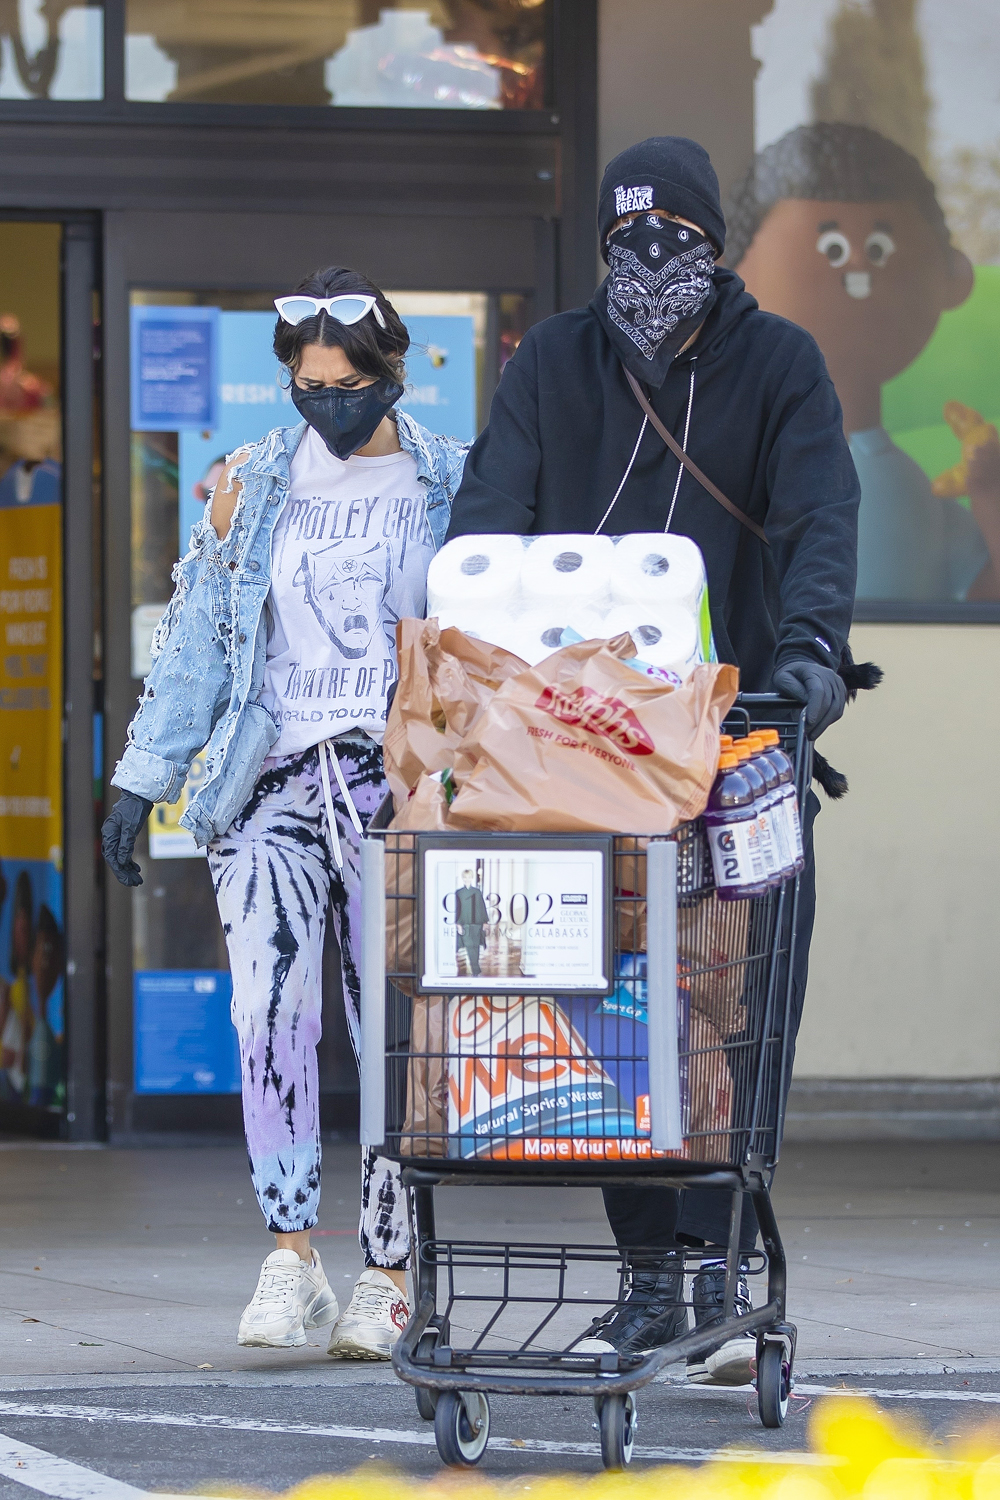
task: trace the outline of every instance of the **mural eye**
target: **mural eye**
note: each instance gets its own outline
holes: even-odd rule
[[[884,266],[890,256],[894,253],[896,248],[895,243],[889,234],[883,231],[875,231],[866,238],[864,249],[868,259],[875,266]]]
[[[831,266],[837,268],[845,264],[851,255],[851,245],[845,235],[835,230],[829,230],[819,236],[816,246],[818,252],[827,258]]]

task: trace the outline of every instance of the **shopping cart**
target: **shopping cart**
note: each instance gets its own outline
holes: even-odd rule
[[[397,1374],[415,1387],[419,1415],[434,1422],[438,1452],[449,1465],[478,1463],[489,1441],[489,1394],[592,1396],[606,1468],[630,1461],[636,1426],[635,1392],[669,1364],[707,1353],[735,1334],[756,1333],[756,1388],[760,1420],[766,1428],[783,1424],[791,1386],[797,1332],[785,1315],[786,1262],[768,1191],[779,1148],[791,1060],[790,1014],[798,877],[744,901],[719,901],[702,820],[686,823],[666,837],[393,832],[387,803],[371,822],[363,848],[361,1141],[400,1163],[410,1202],[416,1307],[392,1355]],[[586,1352],[578,1347],[607,1312],[623,1306],[636,1270],[663,1262],[663,1247],[525,1243],[441,1237],[436,1230],[434,1189],[443,1185],[706,1187],[730,1195],[728,1244],[678,1252],[686,1274],[725,1254],[724,1318],[645,1352]],[[800,706],[771,695],[741,695],[723,726],[735,734],[773,727],[794,763],[800,807],[811,780],[811,751]],[[739,1251],[739,1228],[746,1194],[756,1210],[764,1250]],[[761,1305],[735,1316],[739,1278],[767,1282]],[[562,925],[535,923],[558,888]],[[553,986],[552,971],[564,962],[570,970]]]

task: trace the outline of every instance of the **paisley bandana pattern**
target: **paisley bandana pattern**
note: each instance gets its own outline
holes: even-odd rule
[[[605,252],[611,270],[591,304],[620,360],[637,379],[653,387],[661,386],[676,355],[702,322],[716,301],[714,248],[697,230],[652,213],[637,216],[609,234]]]
[[[705,241],[670,260],[658,270],[650,270],[633,251],[610,243],[608,249],[611,272],[608,294],[608,316],[649,361],[654,359],[664,341],[681,324],[700,314],[712,289],[714,258],[712,247]]]

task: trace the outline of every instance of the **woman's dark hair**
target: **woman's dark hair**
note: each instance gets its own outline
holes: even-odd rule
[[[359,323],[344,325],[323,311],[292,326],[279,317],[275,326],[273,349],[279,361],[294,373],[298,366],[303,348],[308,345],[341,348],[354,369],[366,377],[403,382],[405,375],[404,357],[410,343],[407,331],[395,310],[376,285],[359,272],[344,267],[327,267],[303,279],[294,290],[299,293],[319,298],[355,293],[374,296],[386,325],[383,330],[371,311]]]

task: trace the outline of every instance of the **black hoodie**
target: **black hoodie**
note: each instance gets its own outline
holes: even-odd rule
[[[671,530],[693,538],[705,557],[715,641],[720,660],[738,664],[744,691],[768,691],[773,665],[804,656],[836,669],[849,632],[855,591],[858,480],[843,431],[841,408],[820,351],[811,336],[795,324],[761,311],[736,274],[721,268],[714,273],[719,295],[693,347],[674,361],[660,390],[646,391],[657,414],[679,443],[683,440],[693,372],[694,388],[687,452],[731,501],[766,529],[768,547],[716,502],[686,470],[682,475]],[[592,306],[555,315],[530,329],[506,366],[491,408],[490,421],[468,456],[462,483],[455,498],[448,538],[475,533],[654,532],[664,530],[680,465],[649,425],[618,501],[602,526],[601,522],[630,461],[643,416]]]

